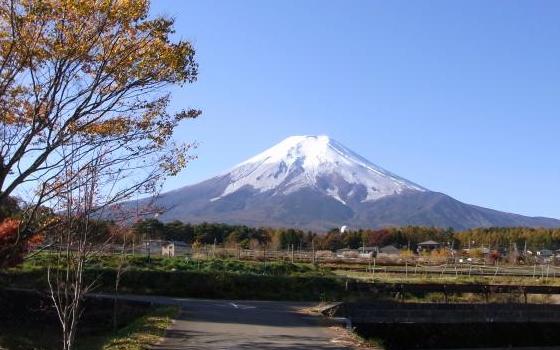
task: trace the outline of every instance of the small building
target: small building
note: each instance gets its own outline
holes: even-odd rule
[[[490,254],[490,249],[486,247],[482,247],[478,248],[472,247],[474,248],[464,248],[462,251],[463,254],[470,255],[471,257],[486,256],[489,254]]]
[[[338,249],[336,252],[336,256],[339,258],[354,258],[358,256],[359,255],[359,251],[356,249],[342,248],[344,249]]]
[[[363,247],[359,247],[358,250],[361,253],[377,253],[379,250],[380,249],[376,246],[361,246]]]
[[[192,245],[185,243],[187,242],[179,241],[173,241],[175,254],[176,256],[183,255],[192,255]]]
[[[432,240],[429,240],[424,242],[418,243],[417,247],[417,251],[420,252],[429,252],[433,250],[439,249],[441,246],[441,244],[437,242]]]
[[[537,256],[544,257],[542,258],[550,257],[554,255],[554,252],[552,250],[548,249],[544,249],[537,251]]]
[[[158,240],[144,240],[140,242],[139,251],[140,251],[148,255],[154,254],[157,255],[161,250],[162,242],[164,241]]]
[[[381,254],[390,255],[400,255],[400,250],[393,245],[388,245],[379,249],[379,253]]]
[[[172,242],[166,242],[168,243],[163,243],[161,246],[161,255],[164,256],[172,257],[175,256],[175,244]]]
[[[378,253],[379,249],[377,246],[367,247],[368,246],[363,247],[365,246],[358,248],[360,258],[369,258],[376,257]]]

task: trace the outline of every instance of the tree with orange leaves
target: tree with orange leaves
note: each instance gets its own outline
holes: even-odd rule
[[[21,221],[16,219],[10,218],[11,219],[6,219],[0,222],[0,268],[12,267],[22,262],[24,257],[29,251],[29,250],[38,245],[43,241],[43,236],[39,234],[27,235],[22,235],[20,231],[21,225]]]

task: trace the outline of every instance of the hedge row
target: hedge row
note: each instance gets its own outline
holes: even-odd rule
[[[154,271],[132,270],[124,273],[121,278],[119,289],[121,293],[143,294],[182,297],[241,299],[280,300],[339,300],[345,296],[345,280],[333,277],[311,276],[274,276],[220,272],[196,271]],[[0,285],[24,288],[44,289],[48,288],[46,270],[42,269],[35,270],[17,270],[0,273]],[[85,274],[87,281],[97,279],[97,292],[112,292],[114,288],[116,271],[105,269],[88,269]]]

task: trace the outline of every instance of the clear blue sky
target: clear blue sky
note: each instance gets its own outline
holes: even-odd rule
[[[560,1],[332,1],[321,0],[243,1],[187,1],[153,0],[152,13],[176,17],[177,38],[191,40],[196,48],[200,71],[199,82],[174,91],[174,107],[198,107],[204,111],[201,119],[185,123],[178,132],[177,139],[199,142],[198,159],[177,177],[169,180],[164,188],[172,189],[214,176],[290,135],[326,134],[377,164],[430,189],[446,193],[464,202],[522,214],[560,217]]]

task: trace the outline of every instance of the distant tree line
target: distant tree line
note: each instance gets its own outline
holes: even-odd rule
[[[399,248],[404,248],[415,249],[418,243],[429,240],[433,240],[445,244],[454,245],[453,230],[434,227],[414,226],[404,226],[402,227],[393,227],[378,229],[362,229],[340,233],[338,229],[333,229],[325,235],[319,236],[318,245],[321,249],[335,250],[342,248],[350,248],[354,249],[363,246],[380,246],[393,245]]]
[[[509,228],[503,227],[481,228],[472,229],[456,232],[451,228],[443,228],[423,226],[410,226],[352,230],[341,232],[337,229],[333,229],[325,233],[320,233],[290,228],[256,228],[243,225],[235,225],[212,223],[193,224],[176,221],[166,223],[153,219],[137,222],[133,227],[134,235],[140,239],[158,239],[182,241],[189,243],[212,244],[214,243],[231,247],[252,248],[267,246],[271,249],[299,249],[334,250],[345,248],[355,249],[364,246],[380,246],[393,245],[399,248],[408,248],[414,250],[418,243],[429,240],[433,240],[449,247],[458,248],[478,247],[483,246],[491,248],[511,248],[514,243],[519,250],[526,248],[536,250],[545,248],[560,249],[560,229],[515,227]]]
[[[413,248],[420,242],[431,239],[453,245],[453,230],[433,227],[410,226],[372,230],[360,230],[341,232],[337,229],[333,229],[325,234],[290,228],[256,228],[243,225],[234,225],[211,223],[192,224],[175,221],[164,223],[155,219],[148,219],[136,223],[133,227],[134,234],[140,239],[158,239],[182,241],[189,243],[211,244],[215,243],[228,246],[238,246],[244,248],[252,248],[260,246],[267,246],[273,249],[302,249],[333,250],[344,248],[356,249],[362,246],[382,246],[393,244],[399,247],[408,247]]]
[[[456,233],[454,237],[462,247],[476,246],[497,247],[506,247],[511,249],[514,245],[520,250],[526,249],[537,250],[545,248],[550,249],[560,249],[560,228],[550,228],[504,227],[492,227],[490,228],[476,228]]]
[[[106,241],[108,236],[114,236],[117,243],[123,239],[140,241],[148,239],[156,239],[185,242],[189,244],[197,243],[202,245],[215,244],[246,249],[253,248],[266,247],[270,249],[289,249],[293,246],[294,250],[335,250],[345,248],[355,249],[364,246],[381,246],[392,245],[398,248],[415,250],[418,243],[429,240],[433,240],[452,248],[485,247],[495,249],[500,248],[537,250],[545,248],[552,249],[560,249],[560,228],[493,227],[472,229],[456,232],[451,228],[443,228],[423,226],[410,226],[352,230],[342,232],[336,227],[325,233],[321,233],[290,228],[271,228],[263,227],[257,228],[244,225],[234,225],[219,223],[204,223],[194,224],[175,221],[165,223],[155,219],[146,219],[135,223],[132,227],[124,228],[111,221],[93,220],[89,224],[92,240]],[[14,198],[0,206],[0,219],[10,217],[17,218],[22,210]],[[17,239],[17,230],[10,237],[8,227],[2,227],[0,231],[0,240]],[[44,207],[40,221],[47,221],[57,215]],[[20,261],[26,249],[18,250],[18,257],[10,256],[11,261]],[[45,231],[45,241],[49,243],[49,234]],[[0,253],[0,266],[2,266],[4,257]],[[38,222],[36,226],[40,226],[42,222]]]
[[[287,249],[292,245],[302,249],[310,248],[313,240],[317,235],[309,231],[305,231],[294,229],[255,228],[244,225],[234,225],[215,223],[207,223],[193,224],[176,221],[165,223],[155,219],[148,219],[136,223],[133,227],[135,235],[141,239],[158,239],[182,241],[189,243],[212,244],[214,243],[229,246],[239,246],[242,248],[253,248],[259,246],[272,246],[276,249]]]

